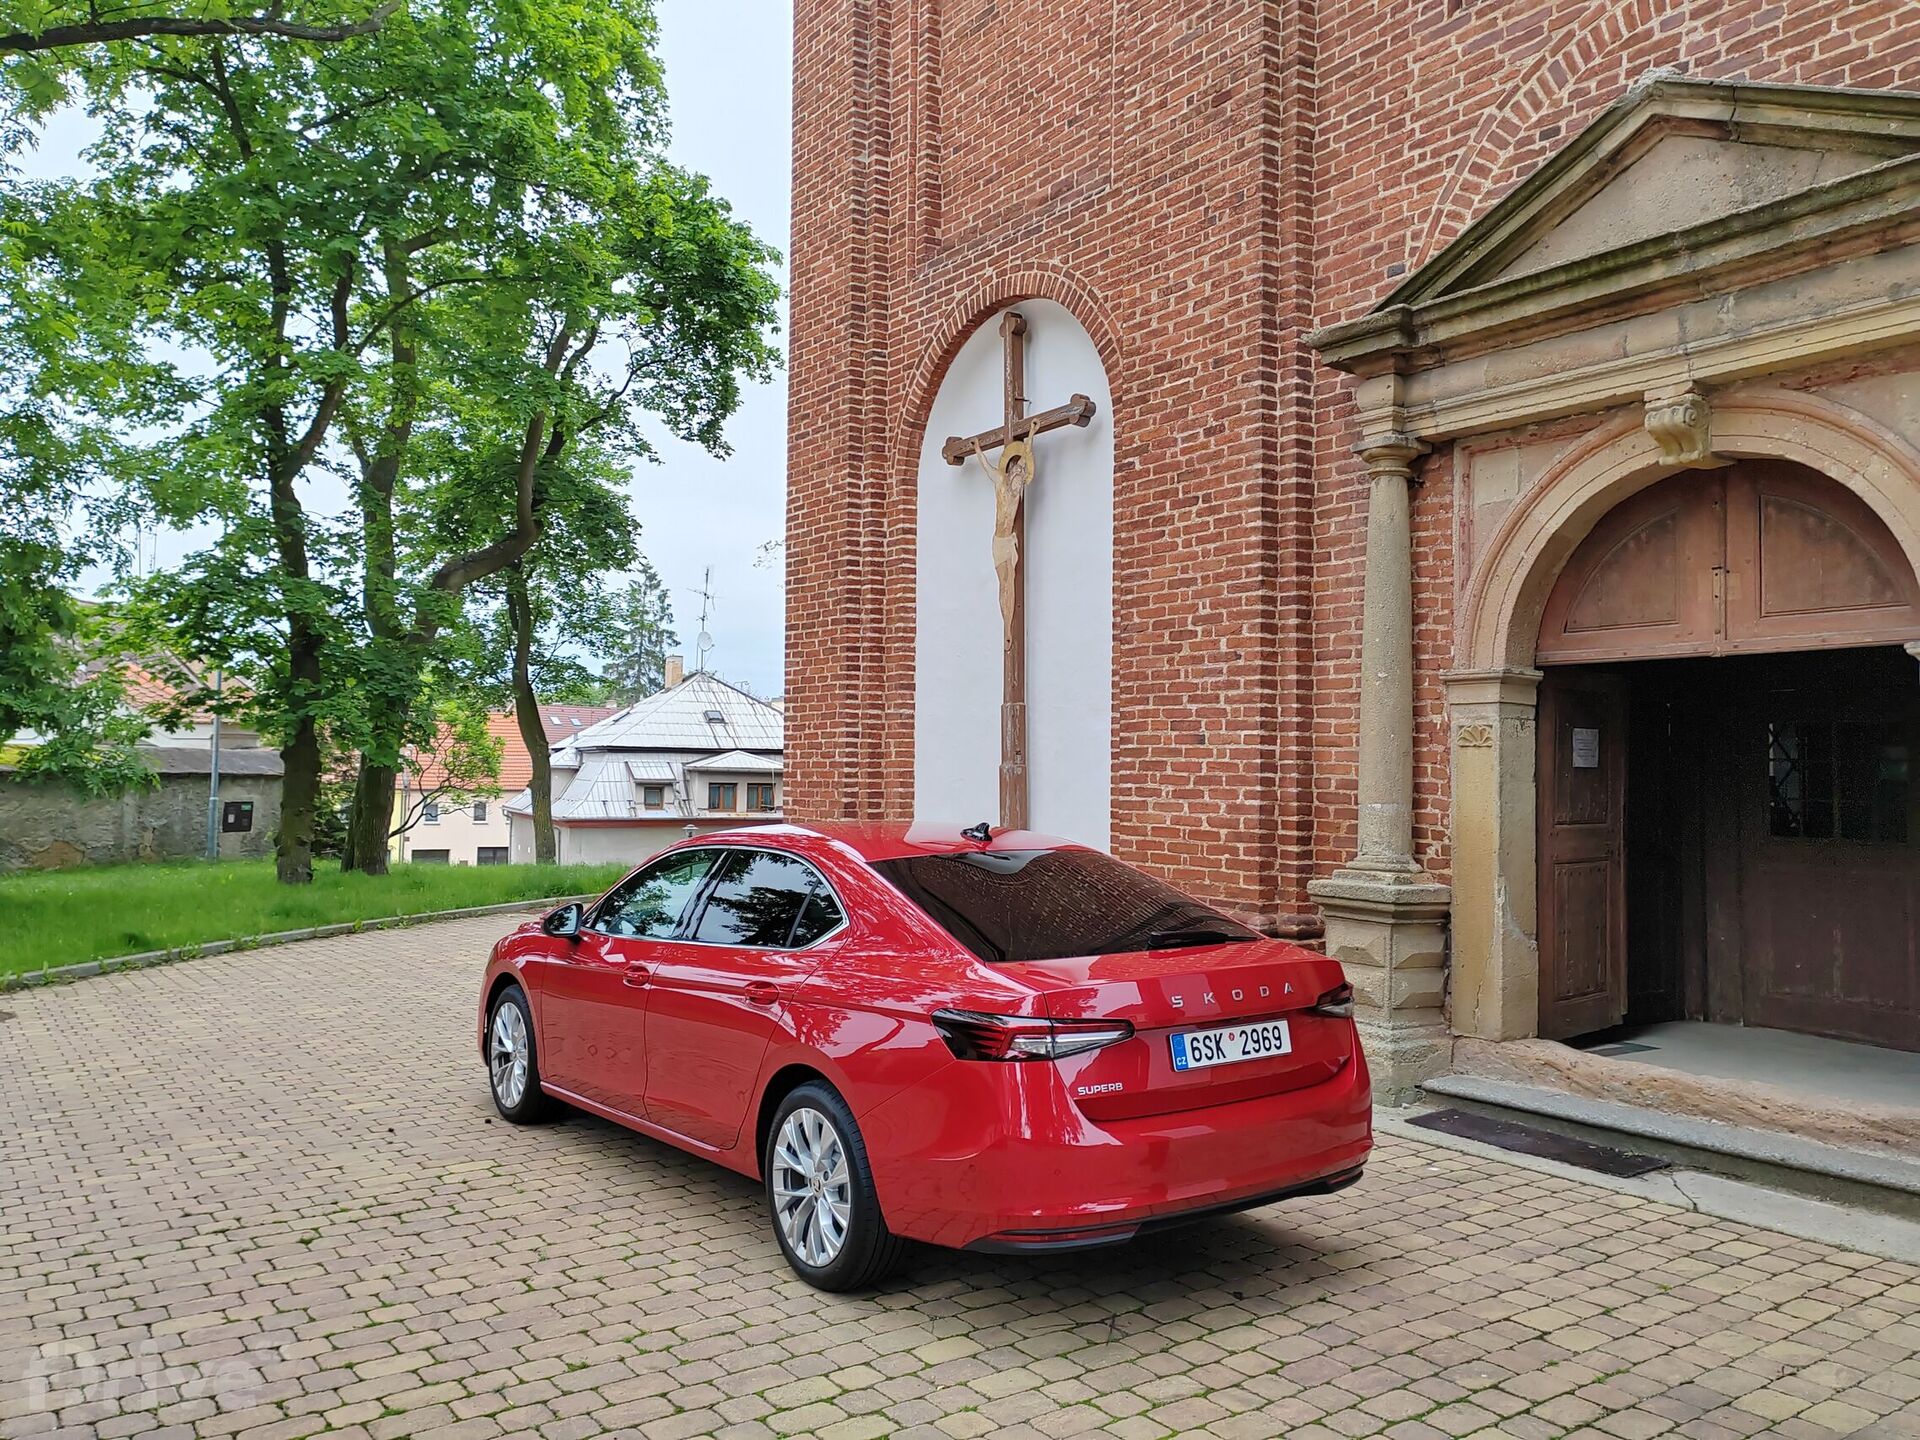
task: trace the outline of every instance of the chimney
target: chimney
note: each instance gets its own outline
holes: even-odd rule
[[[676,654],[667,656],[664,665],[664,679],[666,688],[672,688],[682,683],[685,677],[684,657]]]

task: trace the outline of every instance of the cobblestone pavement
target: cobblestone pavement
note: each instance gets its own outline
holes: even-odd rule
[[[1359,1187],[1167,1234],[1129,1249],[1031,1262],[925,1253],[885,1294],[823,1297],[789,1276],[750,1182],[593,1119],[518,1130],[493,1119],[470,1030],[474,988],[485,947],[507,922],[491,917],[302,944],[1,997],[0,1156],[0,1435],[472,1436],[929,1435],[1360,1437],[1520,1436],[1920,1435],[1920,1271],[1404,1140],[1386,1141]]]

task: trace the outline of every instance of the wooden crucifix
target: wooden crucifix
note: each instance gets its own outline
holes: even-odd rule
[[[1024,495],[1037,476],[1031,440],[1038,435],[1067,425],[1086,427],[1096,411],[1092,400],[1077,393],[1065,404],[1030,416],[1025,412],[1025,319],[1018,311],[1007,311],[1000,323],[1004,365],[1002,425],[971,436],[948,438],[941,453],[950,465],[963,465],[971,455],[988,471],[996,493],[992,557],[998,583],[1003,639],[1003,691],[1001,707],[1000,824],[1009,830],[1029,827],[1026,703],[1025,569],[1021,562],[1025,536]],[[990,466],[984,455],[987,450],[999,450],[998,462]]]

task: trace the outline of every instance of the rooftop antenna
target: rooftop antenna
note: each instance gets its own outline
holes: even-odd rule
[[[696,670],[704,673],[707,667],[706,662],[708,652],[714,647],[714,640],[708,628],[709,617],[713,596],[711,590],[711,565],[704,570],[702,587],[699,592],[702,602],[699,632],[696,637]]]

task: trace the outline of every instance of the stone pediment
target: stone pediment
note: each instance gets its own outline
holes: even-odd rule
[[[1308,336],[1325,363],[1358,376],[1355,398],[1370,444],[1463,436],[1633,403],[1646,406],[1650,434],[1677,412],[1672,400],[1757,374],[1909,344],[1920,329],[1920,94],[1694,81],[1663,74],[1641,82],[1369,312]]]
[[[1920,94],[1704,82],[1664,76],[1641,83],[1386,299],[1380,308],[1421,304],[1493,283],[1575,266],[1702,227],[1790,212],[1799,198],[1819,196],[1868,171],[1920,154]]]
[[[1604,181],[1558,223],[1522,230],[1494,261],[1497,279],[1536,272],[1743,211],[1760,208],[1875,165],[1886,157],[1869,151],[1820,149],[1758,143],[1725,136],[1696,134],[1659,126],[1652,144]]]

